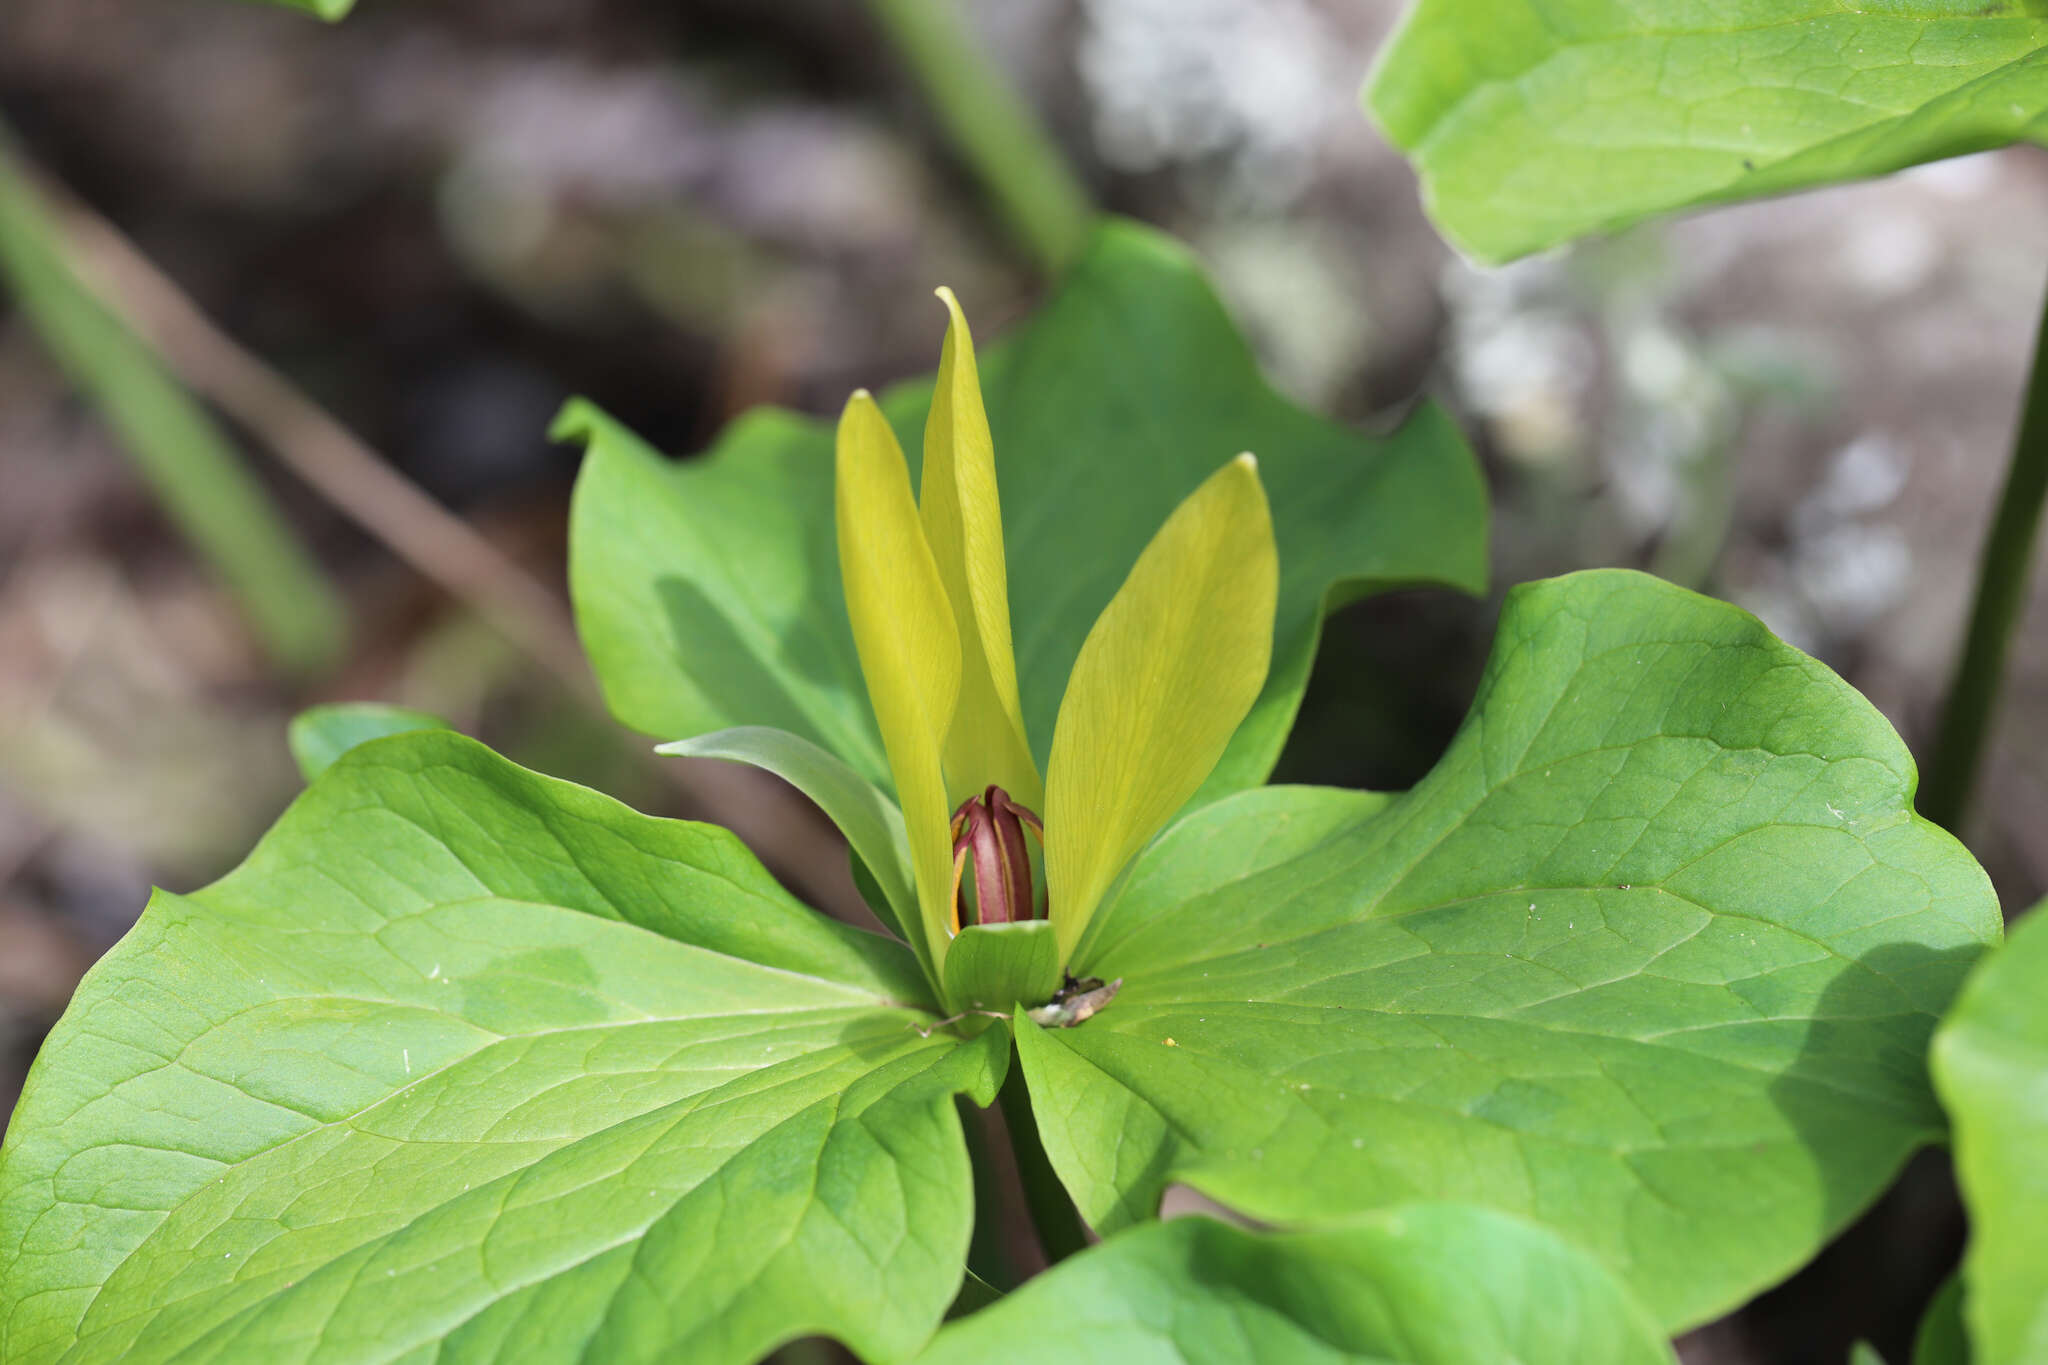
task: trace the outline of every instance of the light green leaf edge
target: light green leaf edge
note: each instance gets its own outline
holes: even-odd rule
[[[2048,20],[2006,0],[1887,3],[1856,9],[1828,0],[1747,0],[1718,6],[1654,0],[1623,6],[1583,0],[1417,0],[1377,60],[1364,97],[1368,111],[1418,168],[1429,213],[1448,238],[1481,261],[1500,261],[1662,213],[1886,173],[1925,161],[2048,136]]]
[[[26,1365],[47,1361],[397,1359],[432,1348],[444,1359],[635,1360],[750,1361],[792,1335],[827,1331],[875,1358],[903,1358],[925,1342],[957,1290],[971,1217],[971,1185],[953,1094],[990,1102],[1006,1068],[1007,1034],[995,1028],[971,1045],[920,1033],[918,969],[901,946],[827,922],[788,898],[726,830],[638,816],[595,794],[523,771],[454,733],[416,732],[359,745],[312,785],[238,871],[191,897],[159,893],[135,930],[89,974],[36,1064],[0,1154],[0,1358]]]
[[[2048,1358],[2048,916],[2039,905],[2016,923],[2004,948],[1988,957],[1971,979],[1936,1037],[1933,1049],[1934,1078],[1953,1125],[1956,1168],[1971,1226],[1962,1272],[1962,1312],[1977,1365],[2014,1365]]]
[[[453,728],[444,719],[425,712],[380,702],[348,702],[317,705],[300,712],[290,722],[287,734],[288,747],[303,778],[310,783],[350,749],[369,740],[420,730]]]
[[[908,943],[930,974],[923,934],[912,934],[907,926],[917,924],[917,903],[908,865],[907,839],[901,812],[887,795],[836,756],[803,737],[767,727],[738,727],[656,746],[657,754],[720,759],[755,766],[787,781],[822,810],[847,840],[854,854],[863,862],[883,898],[871,907],[887,928]]]
[[[1915,776],[1908,752],[1879,714],[1823,666],[1781,643],[1745,612],[1639,575],[1608,570],[1523,586],[1510,595],[1480,697],[1443,763],[1413,791],[1271,864],[1217,865],[1213,881],[1171,870],[1183,858],[1199,871],[1206,848],[1257,840],[1268,817],[1226,801],[1175,828],[1148,852],[1072,971],[1126,980],[1115,1004],[1078,1029],[1019,1029],[1018,1044],[1048,1154],[1084,1216],[1103,1233],[1152,1217],[1166,1183],[1179,1180],[1254,1219],[1299,1227],[1414,1198],[1479,1202],[1543,1221],[1602,1256],[1674,1331],[1725,1311],[1799,1267],[1883,1188],[1909,1153],[1945,1131],[1924,1071],[1927,1039],[1969,966],[1998,935],[1997,904],[1983,872],[1952,838],[1909,812]]]
[[[1422,404],[1393,435],[1373,439],[1297,408],[1270,388],[1195,261],[1173,241],[1132,223],[1109,222],[1045,307],[980,357],[1006,526],[1013,627],[1025,719],[1041,764],[1052,741],[1057,707],[1085,635],[1167,513],[1217,467],[1244,449],[1258,455],[1281,553],[1281,606],[1267,686],[1195,803],[1262,782],[1276,760],[1301,699],[1325,613],[1371,593],[1427,582],[1478,593],[1487,581],[1485,484],[1453,421],[1435,404]],[[588,402],[576,400],[556,419],[554,437],[588,445],[572,504],[570,578],[579,629],[614,715],[661,740],[754,723],[787,730],[820,744],[886,790],[890,782],[846,623],[832,530],[832,437],[827,425],[777,409],[756,409],[737,419],[703,457],[670,462]],[[890,390],[882,404],[915,462],[930,394],[929,379]],[[1099,431],[1084,441],[1074,426],[1082,409]]]
[[[1533,1224],[1483,1208],[1423,1203],[1373,1213],[1345,1225],[1304,1233],[1258,1234],[1193,1216],[1123,1233],[1055,1267],[994,1306],[943,1329],[916,1365],[968,1365],[1026,1358],[1076,1365],[1237,1365],[1373,1362],[1388,1365],[1652,1365],[1675,1360],[1658,1325],[1595,1260]]]

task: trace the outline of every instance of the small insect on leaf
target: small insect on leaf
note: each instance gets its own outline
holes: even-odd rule
[[[1027,1017],[1042,1027],[1075,1027],[1108,1006],[1121,988],[1122,977],[1105,984],[1100,978],[1070,979],[1046,1004],[1027,1011]]]

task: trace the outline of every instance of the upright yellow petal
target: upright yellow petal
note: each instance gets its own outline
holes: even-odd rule
[[[950,813],[941,765],[941,750],[960,690],[960,649],[952,611],[912,498],[906,461],[891,429],[870,395],[860,390],[846,404],[837,432],[835,506],[839,556],[846,603],[863,672],[904,817],[923,928],[934,964],[942,964],[951,928]]]
[[[1258,695],[1269,667],[1279,568],[1268,506],[1252,456],[1243,454],[1210,477],[1171,514],[1093,627],[1080,651],[1059,710],[1047,774],[1045,853],[1050,909],[1065,962],[1093,913],[1125,866],[1200,787]]]
[[[926,534],[952,607],[960,642],[962,670],[959,702],[944,747],[949,797],[955,803],[995,782],[1017,801],[1036,812],[1042,804],[1041,782],[1025,735],[1012,645],[1004,546],[991,437],[983,405],[971,335],[960,306],[949,288],[936,291],[951,314],[925,434],[920,509]]]

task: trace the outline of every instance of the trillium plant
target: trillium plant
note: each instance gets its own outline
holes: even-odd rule
[[[837,818],[881,895],[877,913],[912,946],[937,998],[959,1012],[1029,1005],[1040,1020],[1064,1019],[1109,998],[1098,980],[1081,993],[1069,973],[1055,1001],[1055,984],[1116,879],[1209,775],[1266,681],[1279,576],[1270,517],[1251,454],[1227,461],[1173,511],[1087,634],[1063,693],[1043,782],[1026,733],[1018,687],[995,462],[967,324],[951,291],[940,290],[951,316],[925,431],[921,494],[913,500],[905,457],[882,411],[865,390],[850,399],[836,432],[835,525],[846,609],[900,809],[839,759],[784,731],[731,730],[663,746],[663,752],[749,758],[792,779]],[[1035,897],[1034,853],[1041,848],[1047,900]]]
[[[1471,453],[1432,405],[1380,438],[1322,421],[1271,391],[1192,261],[1148,230],[1108,223],[1046,304],[980,362],[953,296],[936,378],[849,401],[835,428],[774,410],[745,415],[700,458],[669,462],[586,402],[570,405],[556,431],[587,448],[571,518],[571,581],[581,632],[613,712],[675,754],[748,762],[788,780],[839,826],[879,933],[833,920],[796,900],[723,828],[651,817],[512,764],[424,716],[353,707],[312,712],[293,731],[309,786],[239,869],[189,896],[158,892],[133,932],[91,972],[39,1058],[0,1154],[0,1358],[11,1361],[753,1361],[803,1336],[831,1336],[863,1360],[1671,1362],[1670,1336],[1732,1309],[1805,1263],[1949,1125],[1925,1062],[1937,1024],[2001,925],[1987,878],[1957,842],[1912,812],[1916,769],[1890,725],[1844,682],[1736,608],[1627,571],[1587,572],[1510,591],[1470,715],[1432,772],[1403,794],[1268,784],[1332,608],[1393,587],[1484,588],[1485,505]],[[1985,975],[1940,1044],[1943,1092],[1972,1115],[1965,1179],[2021,1181],[1999,1069],[2043,1039],[2011,1016],[2012,980]],[[2028,1330],[2023,1276],[1987,1300],[2013,1340]]]

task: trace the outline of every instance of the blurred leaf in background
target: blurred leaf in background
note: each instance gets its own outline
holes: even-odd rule
[[[332,703],[305,710],[292,720],[288,734],[289,746],[302,775],[310,783],[350,749],[371,740],[419,730],[451,728],[445,720],[424,712],[388,704],[372,702]]]
[[[1616,6],[1589,0],[1418,0],[1376,64],[1366,95],[1367,109],[1416,164],[1432,216],[1448,238],[1481,260],[1500,261],[1659,213],[1885,173],[1921,162],[2048,136],[2048,21],[2019,0],[1930,0],[1850,10],[1827,0],[1753,0],[1741,5],[1699,6],[1675,0]]]
[[[337,21],[349,14],[356,0],[270,0],[289,8],[306,11],[328,21]]]

